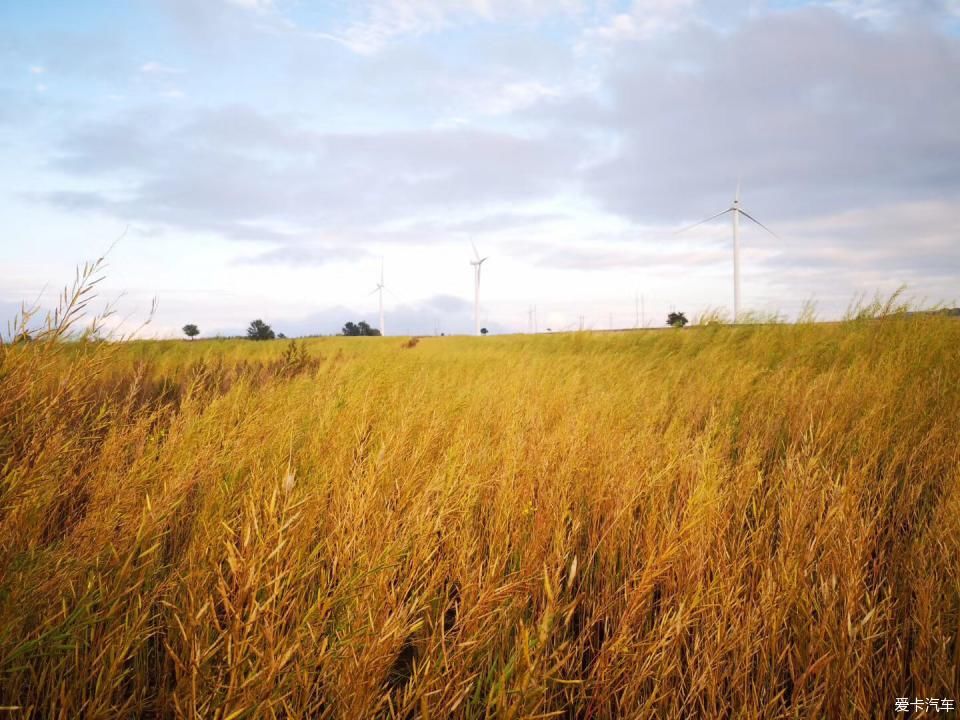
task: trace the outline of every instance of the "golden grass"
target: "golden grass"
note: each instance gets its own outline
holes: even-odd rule
[[[957,697],[960,675],[960,322],[948,318],[894,315],[851,322],[500,338],[339,338],[309,340],[295,353],[287,343],[234,341],[99,343],[34,342],[0,346],[0,703],[37,718],[190,717],[583,717],[867,717],[891,714],[896,697]]]

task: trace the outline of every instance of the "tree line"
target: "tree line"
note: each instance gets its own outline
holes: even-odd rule
[[[251,322],[246,331],[246,338],[252,340],[271,340],[276,338],[283,339],[287,337],[282,333],[275,333],[272,328],[261,319],[256,319]],[[340,335],[345,336],[381,336],[380,330],[372,327],[365,321],[354,322],[348,321],[341,330]],[[666,324],[673,327],[682,327],[687,324],[688,320],[683,312],[670,312],[667,318]],[[182,329],[183,333],[191,340],[200,334],[200,330],[196,324],[185,324]],[[481,332],[484,336],[488,332],[486,328],[482,328]]]
[[[284,333],[275,333],[272,327],[259,318],[252,321],[246,330],[246,338],[257,341],[277,339],[286,339]],[[354,322],[348,321],[343,327],[340,334],[344,336],[381,336],[380,330],[373,328],[365,321]],[[186,337],[192,340],[200,334],[200,329],[196,324],[188,323],[182,327],[182,331]]]

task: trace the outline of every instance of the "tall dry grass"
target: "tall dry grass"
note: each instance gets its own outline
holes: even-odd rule
[[[318,339],[299,346],[238,341],[109,343],[40,341],[4,345],[0,350],[0,702],[35,718],[192,717],[216,718],[515,717],[888,717],[897,697],[956,697],[960,682],[960,321],[866,311],[844,323],[691,328],[673,331],[494,338],[424,338],[412,348],[398,338]]]

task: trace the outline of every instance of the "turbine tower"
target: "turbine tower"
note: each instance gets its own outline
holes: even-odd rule
[[[682,233],[718,218],[728,213],[732,213],[733,251],[734,298],[733,321],[737,322],[740,311],[740,278],[739,235],[739,218],[741,214],[755,223],[779,241],[779,236],[743,209],[740,204],[740,182],[738,181],[734,200],[730,207],[708,218],[680,230],[676,234]]]
[[[381,267],[380,280],[373,291],[369,294],[378,293],[379,297],[379,327],[381,336],[385,336],[384,308],[383,303],[383,292],[385,288],[384,279],[384,265],[383,258],[381,258]]]
[[[475,301],[474,305],[475,327],[475,335],[480,335],[479,300],[481,269],[482,263],[489,259],[486,257],[481,258],[475,244],[471,241],[475,259],[469,262],[474,268]]]

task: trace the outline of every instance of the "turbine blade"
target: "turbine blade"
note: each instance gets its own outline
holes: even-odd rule
[[[744,210],[740,209],[739,212],[746,217],[755,223],[775,238],[779,240],[781,239],[778,235],[762,223],[756,219]]]
[[[473,249],[475,257],[480,262],[480,258],[479,253],[475,244],[471,238],[471,245]]]
[[[724,215],[732,210],[732,207],[725,210],[705,219],[686,227],[676,231],[672,234],[678,235],[688,231],[694,228],[709,222]]]
[[[379,286],[375,288],[369,293],[368,292],[368,296],[372,295],[380,291],[381,287]]]

